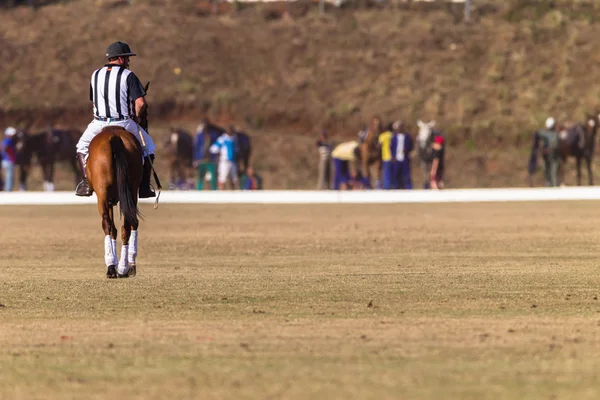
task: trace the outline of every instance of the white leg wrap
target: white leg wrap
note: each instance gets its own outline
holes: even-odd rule
[[[108,235],[105,236],[104,244],[104,248],[105,248],[104,252],[105,262],[107,267],[111,265],[115,265],[113,255],[113,247],[111,237]]]
[[[129,269],[128,262],[128,245],[123,245],[122,247],[119,264],[117,270],[118,273],[122,275],[126,275],[127,274]]]
[[[136,230],[132,230],[130,236],[129,242],[128,261],[129,264],[135,264],[138,252],[138,246],[137,248],[138,240],[138,231]]]
[[[116,265],[115,266],[118,264],[118,260],[117,256],[116,247],[117,246],[116,239],[111,239],[112,251],[113,256],[113,260],[112,265]]]

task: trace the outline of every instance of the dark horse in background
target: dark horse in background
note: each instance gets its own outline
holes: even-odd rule
[[[250,159],[252,150],[251,143],[251,138],[247,133],[242,131],[236,130],[234,133],[234,138],[236,145],[236,163],[238,174],[241,176],[246,174],[247,170],[250,165]]]
[[[170,134],[166,136],[163,143],[163,147],[169,168],[169,189],[193,189],[195,185],[194,180],[195,175],[193,165],[194,139],[191,134],[180,128],[172,128]]]
[[[600,115],[588,115],[585,123],[572,124],[568,123],[562,124],[559,130],[558,152],[560,164],[558,177],[559,185],[564,184],[564,176],[565,166],[569,157],[575,158],[577,171],[577,186],[581,185],[582,178],[581,165],[584,160],[586,164],[589,185],[593,186],[593,180],[592,163],[595,145],[595,139],[598,128],[600,124]],[[537,131],[533,138],[533,142],[528,170],[529,176],[530,186],[533,186],[532,176],[535,172],[537,165],[538,151],[540,143],[540,138]]]
[[[76,163],[76,144],[82,134],[81,130],[71,129],[64,130],[54,129],[47,129],[39,133],[31,134],[26,132],[20,131],[15,135],[15,144],[17,156],[17,164],[19,167],[19,182],[20,190],[27,190],[27,181],[34,160],[38,163],[42,170],[43,184],[44,191],[54,191],[54,186],[55,164],[58,162],[67,162],[74,173],[74,180],[75,186],[81,179],[80,173]]]
[[[559,177],[559,183],[564,183],[564,167],[569,157],[575,158],[577,170],[577,185],[580,186],[582,178],[581,167],[582,159],[586,164],[589,185],[593,187],[593,180],[592,163],[595,145],[595,141],[596,135],[600,121],[600,115],[591,115],[587,114],[585,123],[580,123],[573,126],[564,126],[559,132],[559,148],[558,146],[560,160]]]

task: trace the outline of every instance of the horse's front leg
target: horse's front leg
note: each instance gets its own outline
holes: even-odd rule
[[[185,173],[187,185],[187,189],[190,190],[194,190],[195,186],[196,186],[194,173],[195,175],[195,169],[191,166],[191,162],[190,164],[186,164],[185,169]]]
[[[53,191],[53,185],[52,181],[53,171],[53,162],[45,160],[43,161],[40,160],[42,170],[43,180],[43,190],[46,191]]]
[[[558,161],[557,181],[557,183],[559,187],[564,185],[564,169],[565,161],[561,156]]]
[[[382,167],[383,165],[381,160],[377,160],[375,163],[376,171],[376,189],[383,189],[382,178]]]
[[[172,161],[169,164],[169,172],[170,176],[169,189],[172,190],[176,190],[177,188],[177,169],[176,162]]]
[[[423,187],[425,189],[430,189],[430,176],[431,164],[427,162],[423,161],[421,164],[423,175],[424,180]]]
[[[20,190],[24,192],[27,188],[27,179],[30,166],[27,164],[22,164],[20,167],[19,182],[20,180]]]
[[[361,166],[362,180],[364,184],[364,186],[366,186],[368,181],[370,187],[370,171],[367,156],[363,156],[361,162]]]
[[[581,159],[582,158],[578,157],[576,159],[577,178],[577,185],[580,186],[581,186]]]
[[[586,157],[586,164],[588,176],[589,185],[592,186],[593,186],[593,181],[592,162],[592,158],[590,157]]]

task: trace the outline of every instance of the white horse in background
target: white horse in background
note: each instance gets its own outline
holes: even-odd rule
[[[417,123],[419,130],[417,137],[418,151],[422,171],[423,171],[424,180],[423,187],[428,189],[430,185],[430,175],[433,159],[432,143],[434,130],[436,123],[435,119],[426,123],[418,119]]]

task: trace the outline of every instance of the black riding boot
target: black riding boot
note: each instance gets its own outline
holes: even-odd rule
[[[83,178],[81,182],[77,185],[76,190],[76,195],[81,196],[88,197],[92,195],[93,191],[90,187],[87,176],[85,166],[85,155],[81,153],[77,153],[77,158],[79,167]]]
[[[150,182],[152,169],[151,165],[151,161],[154,162],[154,156],[153,154],[148,157],[145,157],[144,161],[143,172],[142,178],[139,190],[139,198],[149,198],[157,196],[151,187]]]

